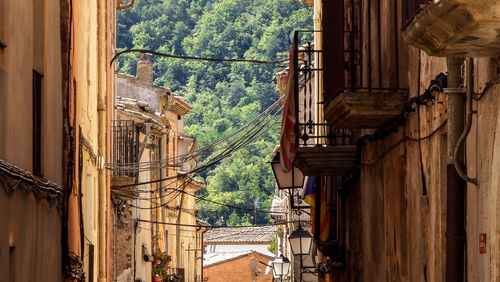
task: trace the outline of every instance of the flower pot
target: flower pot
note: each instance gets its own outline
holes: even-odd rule
[[[160,275],[157,275],[153,276],[153,281],[156,282],[161,282],[163,279],[164,278]]]

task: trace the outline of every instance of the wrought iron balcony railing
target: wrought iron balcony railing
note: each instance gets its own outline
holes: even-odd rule
[[[113,177],[131,177],[138,178],[139,170],[136,166],[139,161],[138,157],[139,153],[139,128],[135,125],[134,121],[126,120],[114,120],[111,125],[112,137],[112,144],[111,157],[113,165],[112,174]]]
[[[311,42],[299,45],[298,37],[299,33],[318,33],[322,31],[303,31],[296,31],[294,36],[295,44],[300,47],[295,49],[294,62],[294,70],[295,88],[294,93],[295,97],[296,131],[296,146],[301,147],[329,146],[344,145],[355,145],[359,135],[359,130],[355,129],[333,128],[330,123],[316,121],[324,119],[320,115],[323,111],[323,101],[319,101],[315,91],[317,84],[315,79],[323,70],[321,67],[321,57],[322,50],[317,50]],[[345,72],[351,72],[357,66],[353,61],[346,64]],[[351,50],[345,50],[346,53],[352,53]],[[354,59],[352,56],[348,56],[349,59]]]

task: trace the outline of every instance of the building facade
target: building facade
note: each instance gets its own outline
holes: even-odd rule
[[[207,254],[206,263],[204,267],[204,281],[256,281],[273,281],[273,276],[267,265],[270,260],[272,260],[272,257],[255,251],[241,251],[239,252],[235,252],[212,254]]]
[[[2,208],[7,209],[2,214],[1,281],[51,281],[70,280],[105,281],[108,276],[107,241],[107,210],[109,198],[104,167],[106,152],[107,98],[112,91],[109,64],[111,52],[114,48],[114,1],[100,1],[89,3],[82,1],[0,1],[0,89],[1,94],[0,141],[0,155],[3,181]]]
[[[486,281],[500,280],[499,209],[499,195],[495,165],[497,161],[498,89],[497,3],[478,1],[381,1],[358,0],[352,1],[307,1],[315,10],[315,41],[311,48],[297,49],[295,58],[305,57],[309,67],[295,68],[296,81],[304,79],[317,87],[300,97],[298,89],[308,91],[308,83],[298,85],[292,93],[295,99],[311,96],[312,103],[304,102],[305,107],[296,107],[295,144],[294,164],[309,176],[323,176],[331,179],[327,189],[325,205],[329,208],[329,237],[325,240],[314,234],[318,251],[317,264],[318,276],[326,281]],[[299,31],[296,46],[302,45]],[[314,146],[309,146],[310,139],[315,139]]]
[[[117,94],[114,118],[112,172],[112,194],[115,210],[113,217],[115,228],[113,248],[116,261],[116,271],[115,276],[118,281],[127,281],[131,279],[151,282],[159,271],[154,259],[162,254],[170,256],[169,266],[162,275],[181,281],[201,281],[202,234],[207,227],[197,220],[195,192],[204,187],[204,183],[191,177],[190,170],[198,159],[192,154],[197,148],[196,139],[183,135],[183,116],[193,108],[181,98],[167,88],[158,86],[153,83],[153,66],[147,55],[143,55],[138,65],[136,77],[117,73]]]
[[[61,281],[63,266],[62,249],[61,245],[64,207],[63,135],[63,89],[60,20],[59,1],[33,1],[0,1],[0,281]]]

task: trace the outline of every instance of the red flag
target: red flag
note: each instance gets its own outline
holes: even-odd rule
[[[294,91],[295,87],[294,70],[294,64],[295,50],[297,47],[294,40],[289,53],[289,66],[287,78],[287,83],[285,93],[286,97],[283,112],[281,128],[281,134],[280,147],[281,151],[280,156],[280,162],[281,168],[284,172],[288,172],[292,170],[293,161],[295,156],[295,124],[296,120],[295,115],[295,102]]]

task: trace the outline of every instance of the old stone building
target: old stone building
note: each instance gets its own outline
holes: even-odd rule
[[[193,108],[168,88],[161,87],[153,83],[153,65],[146,54],[138,61],[136,77],[117,73],[116,85],[117,93],[113,126],[112,191],[115,210],[113,214],[114,229],[113,242],[113,257],[116,262],[114,277],[119,281],[127,281],[131,280],[152,281],[155,275],[153,258],[162,254],[170,256],[171,260],[165,275],[185,281],[201,281],[202,234],[206,228],[197,218],[194,193],[204,187],[204,183],[191,177],[189,171],[196,162],[196,158],[190,157],[190,153],[197,149],[196,139],[184,135],[183,116]]]
[[[306,175],[325,176],[331,179],[323,196],[316,192],[317,200],[326,197],[325,205],[329,210],[329,235],[327,239],[319,238],[322,227],[317,216],[315,239],[318,252],[316,269],[321,280],[331,281],[500,281],[500,237],[498,174],[496,170],[498,159],[498,81],[498,3],[489,1],[445,0],[439,1],[387,0],[321,1],[304,1],[314,7],[315,31],[297,31],[295,45],[304,48],[294,48],[291,65],[296,87],[290,90],[288,103],[295,106],[295,124],[292,142],[294,162]],[[315,43],[310,45],[300,41],[300,35],[307,32],[314,33]],[[318,213],[322,204],[317,204]]]

